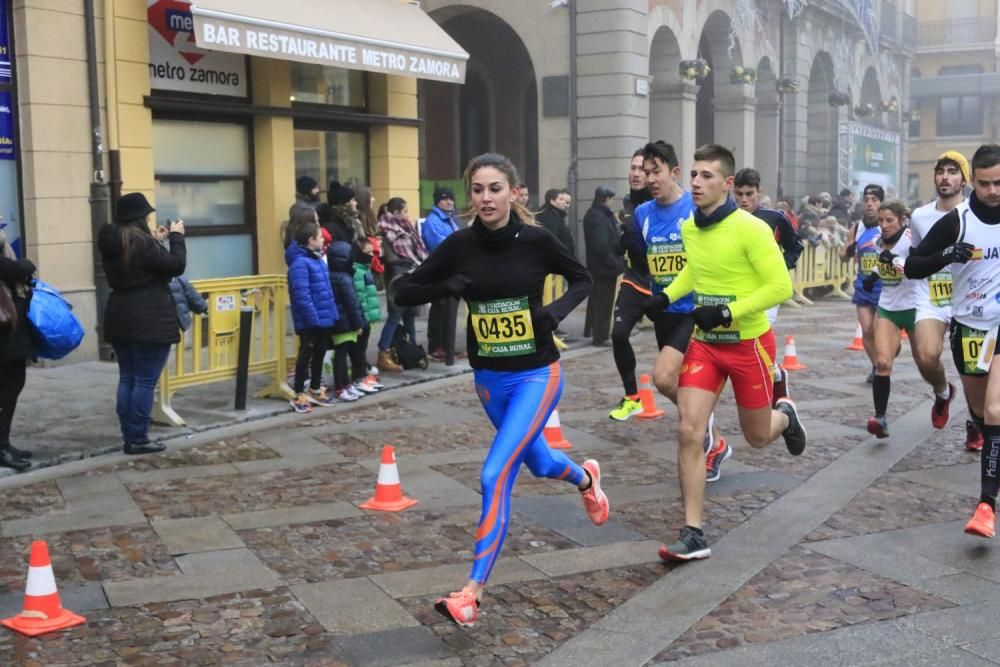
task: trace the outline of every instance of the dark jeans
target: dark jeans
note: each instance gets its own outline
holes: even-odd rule
[[[148,433],[154,396],[155,387],[169,355],[171,346],[167,344],[133,342],[112,344],[118,361],[120,377],[117,392],[117,412],[125,444],[141,444],[149,442]]]
[[[26,361],[22,359],[0,364],[0,451],[10,445],[10,430],[18,398],[25,384],[26,374]]]
[[[457,312],[457,300],[451,297],[445,298],[431,302],[428,317],[428,343],[427,352],[433,352],[439,350],[446,350],[448,341],[454,341],[454,331],[456,326]],[[448,337],[449,327],[453,336]]]
[[[307,376],[310,382],[310,388],[316,391],[320,390],[323,367],[323,363],[330,334],[326,331],[321,329],[307,331],[300,334],[300,346],[296,361],[293,391],[297,394],[304,392]]]
[[[610,335],[613,308],[615,299],[615,291],[618,277],[600,277],[594,276],[587,307],[587,318],[592,334],[592,343],[597,344],[606,342]]]
[[[404,327],[406,333],[412,342],[416,343],[416,330],[415,328],[416,308],[409,308],[401,309],[395,306],[393,302],[389,299],[387,310],[387,317],[380,334],[378,345],[379,351],[385,351],[391,348],[396,330],[401,322]]]

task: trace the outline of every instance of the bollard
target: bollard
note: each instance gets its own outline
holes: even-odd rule
[[[238,356],[236,372],[235,410],[245,410],[247,396],[250,352],[254,311],[253,307],[241,307],[238,349]]]

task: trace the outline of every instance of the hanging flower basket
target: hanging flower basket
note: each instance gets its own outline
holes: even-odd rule
[[[865,104],[860,104],[854,107],[854,114],[859,117],[867,117],[873,115],[876,111],[875,106],[871,103],[863,103]]]
[[[698,59],[681,61],[679,67],[679,75],[683,78],[689,80],[698,80],[706,78],[712,70],[705,59]]]
[[[829,94],[828,101],[831,106],[844,106],[851,103],[851,97],[848,93],[841,91],[835,91]]]
[[[730,81],[734,84],[751,84],[757,81],[757,74],[755,69],[751,68],[747,68],[740,66],[735,66],[730,72]]]
[[[897,98],[893,97],[888,103],[884,102],[880,103],[880,107],[881,111],[886,112],[894,113],[899,110]]]
[[[779,94],[796,93],[799,89],[799,82],[795,79],[784,77],[776,81],[776,89]]]

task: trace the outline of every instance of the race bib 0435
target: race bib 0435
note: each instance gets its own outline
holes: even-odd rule
[[[527,296],[523,297],[470,303],[471,322],[478,347],[479,357],[505,357],[529,355],[536,351],[536,344]]]

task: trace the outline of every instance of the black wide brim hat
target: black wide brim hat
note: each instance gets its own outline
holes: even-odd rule
[[[116,203],[115,216],[116,223],[124,223],[144,218],[150,213],[154,212],[156,209],[150,205],[144,194],[137,192],[123,195]]]

